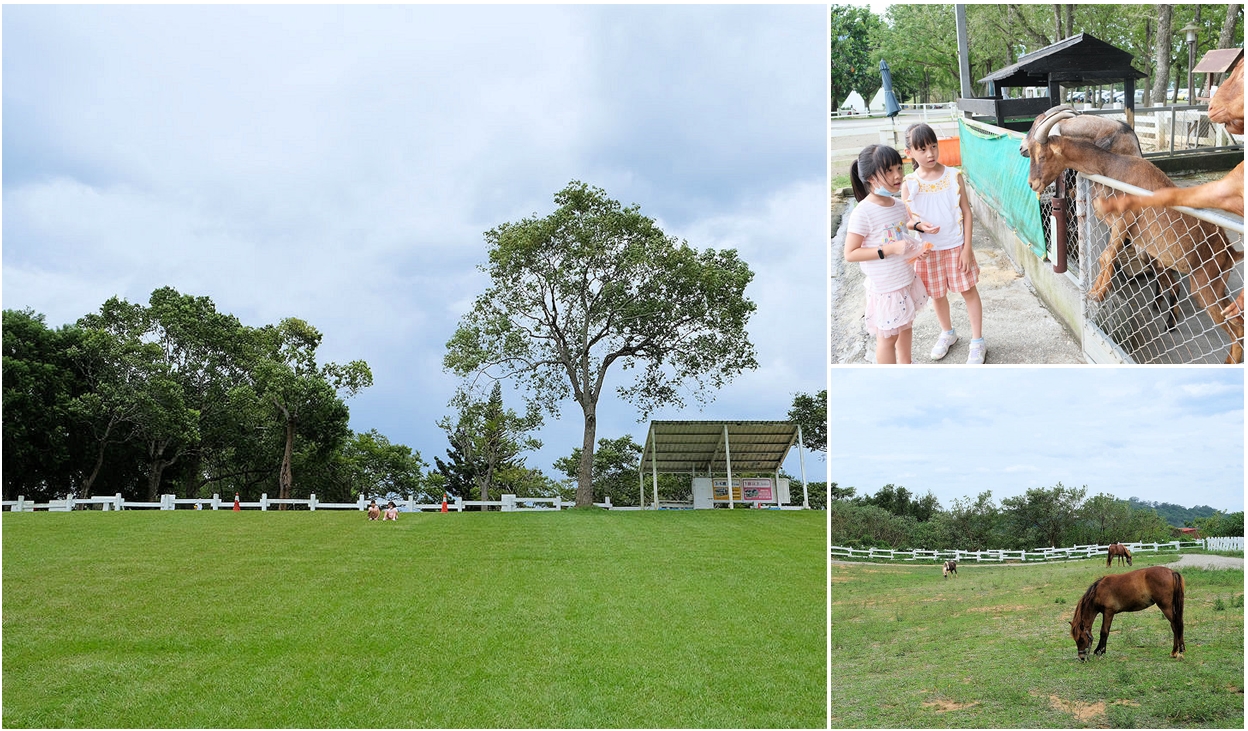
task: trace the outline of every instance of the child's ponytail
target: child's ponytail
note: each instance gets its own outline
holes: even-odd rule
[[[850,180],[853,193],[856,200],[860,202],[866,198],[869,193],[858,172],[858,160],[854,160],[851,164],[850,169]]]

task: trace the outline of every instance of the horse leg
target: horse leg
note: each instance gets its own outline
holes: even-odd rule
[[[1114,612],[1108,608],[1103,611],[1103,619],[1100,634],[1099,642],[1094,652],[1095,655],[1104,655],[1106,651],[1106,645]]]
[[[1183,640],[1183,624],[1182,619],[1177,613],[1170,602],[1165,605],[1157,604],[1171,625],[1173,637],[1172,653],[1171,656],[1175,658],[1182,658],[1182,655],[1185,650],[1185,644]]]

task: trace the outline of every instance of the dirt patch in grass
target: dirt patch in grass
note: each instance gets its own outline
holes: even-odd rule
[[[934,700],[936,701],[925,702],[921,704],[924,707],[933,709],[935,712],[940,713],[959,710],[979,705],[979,702],[973,702],[962,704],[947,700]]]
[[[1104,715],[1106,710],[1106,702],[1085,703],[1077,701],[1066,701],[1055,695],[1050,695],[1049,699],[1052,706],[1056,709],[1074,716],[1077,720],[1083,723],[1089,723]]]
[[[983,612],[988,613],[1014,612],[1027,610],[1027,607],[1022,605],[1000,605],[988,607],[973,607],[966,610],[967,613]]]

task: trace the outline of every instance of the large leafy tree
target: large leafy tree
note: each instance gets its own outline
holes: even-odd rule
[[[1001,501],[1008,518],[1010,533],[1016,537],[1018,547],[1027,550],[1041,546],[1055,547],[1064,545],[1073,539],[1074,530],[1087,489],[1067,487],[1060,482],[1052,488],[1029,488],[1024,495],[1005,498]]]
[[[826,454],[828,448],[827,431],[828,420],[827,401],[827,390],[825,389],[813,395],[801,393],[795,394],[792,406],[788,413],[788,419],[800,425],[802,430],[803,444],[807,449]]]
[[[324,461],[325,452],[340,445],[350,433],[347,428],[348,412],[342,397],[349,397],[372,385],[372,374],[367,364],[359,359],[344,365],[332,363],[318,364],[315,356],[323,337],[315,327],[298,318],[286,318],[275,327],[265,327],[255,334],[262,350],[254,365],[252,398],[269,408],[282,433],[282,454],[279,472],[279,499],[291,498],[294,483],[293,468],[296,456],[296,436],[305,436],[305,450],[299,455],[305,462],[311,460]]]
[[[533,405],[522,415],[504,406],[500,382],[495,381],[487,400],[483,402],[474,401],[468,392],[462,390],[451,403],[459,409],[457,419],[446,417],[438,422],[451,443],[447,463],[435,458],[439,471],[444,475],[447,489],[458,495],[467,496],[470,489],[483,502],[505,491],[526,488],[546,489],[524,465],[521,453],[541,448],[541,442],[528,434],[542,424],[540,411]],[[542,496],[536,493],[511,493]]]
[[[570,396],[580,405],[584,421],[581,462],[577,477],[576,505],[589,507],[593,499],[592,471],[598,404],[612,366],[639,372],[633,382],[616,390],[640,409],[644,417],[661,404],[683,405],[683,388],[700,401],[710,400],[715,390],[744,370],[758,367],[745,327],[756,306],[743,293],[754,275],[734,250],[699,251],[666,234],[636,206],[623,207],[598,188],[574,181],[554,197],[558,207],[551,215],[502,224],[486,233],[490,262],[481,268],[490,278],[490,285],[463,317],[447,346],[444,366],[474,383],[483,378],[512,378],[546,411],[557,416],[560,403]]]
[[[81,461],[75,453],[82,444],[74,438],[72,423],[68,419],[67,407],[76,394],[83,390],[83,384],[67,355],[67,350],[76,344],[82,332],[67,326],[56,330],[47,327],[44,316],[29,310],[4,310],[3,315],[3,430],[3,495],[7,501],[22,495],[42,501],[67,493],[82,480],[73,466]]]
[[[434,497],[426,491],[423,476],[425,464],[419,453],[406,445],[393,443],[375,429],[364,433],[355,434],[345,444],[343,455],[348,467],[350,489],[346,499],[353,500],[361,495],[376,496],[389,500],[401,499],[411,494],[425,501]]]
[[[595,502],[601,502],[609,496],[613,505],[634,506],[638,504],[638,470],[642,447],[632,440],[632,436],[627,434],[615,439],[604,437],[598,439],[594,455],[592,477]],[[582,450],[578,447],[569,455],[555,460],[554,467],[575,482],[579,473]]]
[[[836,110],[852,91],[857,90],[868,102],[882,83],[882,79],[877,64],[872,64],[872,51],[876,49],[878,41],[872,36],[883,27],[883,22],[866,7],[842,5],[830,5],[830,48],[831,52],[830,89],[832,108]]]

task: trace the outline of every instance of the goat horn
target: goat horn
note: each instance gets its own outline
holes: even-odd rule
[[[1073,111],[1065,110],[1046,118],[1037,130],[1036,135],[1037,142],[1041,144],[1047,144],[1049,132],[1054,125],[1063,120],[1073,118],[1077,116]]]

